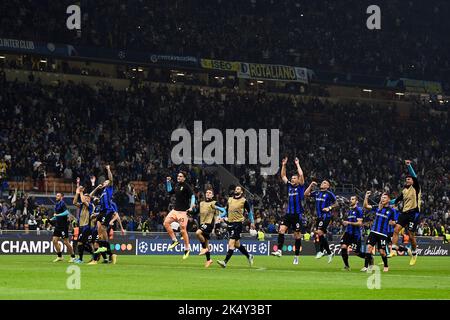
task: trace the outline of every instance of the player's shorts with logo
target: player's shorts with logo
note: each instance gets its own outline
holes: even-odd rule
[[[350,234],[346,232],[345,232],[341,239],[340,243],[341,245],[343,244],[351,247],[353,251],[353,252],[358,253],[361,251],[361,238],[355,235]]]
[[[175,221],[179,223],[181,227],[182,227],[186,228],[188,223],[188,216],[186,211],[181,211],[171,210],[167,216],[167,219],[172,222]]]
[[[329,224],[331,220],[331,218],[327,217],[325,218],[319,218],[316,223],[316,227],[318,230],[322,230],[325,233],[327,233],[327,229]]]
[[[200,230],[201,230],[204,237],[209,240],[210,239],[210,235],[212,232],[214,228],[214,224],[210,223],[211,224],[201,224],[200,226]]]
[[[412,232],[416,232],[419,222],[420,213],[416,210],[409,210],[411,211],[404,212],[399,214],[398,221],[397,223],[406,229]]]
[[[228,224],[227,230],[229,235],[229,239],[239,240],[241,238],[241,234],[243,229],[243,223],[241,222],[232,222]]]
[[[85,243],[89,242],[90,240],[91,233],[91,229],[89,225],[84,226],[80,227],[80,231],[78,239],[78,242]]]
[[[378,249],[382,249],[385,250],[389,240],[387,236],[371,231],[369,235],[366,243],[368,244],[366,245],[371,245],[372,247],[377,246]]]
[[[53,232],[53,237],[58,237],[63,239],[67,239],[69,235],[68,229],[68,225],[63,227],[60,226],[56,226]]]
[[[109,224],[113,217],[114,212],[112,211],[108,211],[104,212],[100,212],[97,218],[97,221],[101,221],[99,222],[104,226],[109,226]]]
[[[93,243],[97,242],[99,240],[98,231],[96,227],[92,228],[91,227],[91,232],[89,233],[91,233],[88,238],[90,242],[91,241]]]
[[[388,244],[392,244],[392,242],[393,232],[389,232],[387,236],[388,238]]]
[[[301,215],[297,214],[286,214],[282,219],[280,222],[280,225],[283,225],[296,232],[299,232],[304,233],[304,226]]]

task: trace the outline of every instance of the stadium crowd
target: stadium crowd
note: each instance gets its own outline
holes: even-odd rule
[[[380,30],[369,30],[366,26],[368,1],[340,1],[338,5],[334,0],[317,1],[297,0],[278,1],[272,0],[171,0],[157,6],[149,5],[140,0],[116,0],[80,1],[81,11],[81,30],[69,30],[65,27],[67,17],[66,8],[74,2],[69,0],[57,1],[10,0],[0,3],[0,28],[2,37],[102,47],[145,51],[165,54],[190,55],[198,57],[251,62],[274,63],[302,66],[320,70],[348,72],[386,76],[400,76],[431,80],[449,80],[450,59],[448,54],[450,43],[447,32],[450,28],[448,17],[450,5],[447,1],[424,2],[420,1],[395,1],[381,0],[376,3],[381,8],[382,24]]]
[[[46,176],[52,174],[74,182],[77,176],[83,178],[82,184],[88,184],[92,175],[96,176],[98,184],[105,180],[104,164],[112,164],[115,177],[115,200],[125,217],[124,224],[128,230],[162,231],[162,221],[169,208],[171,200],[164,188],[165,176],[174,176],[180,167],[172,164],[170,156],[172,146],[169,142],[173,130],[182,127],[192,130],[194,120],[202,119],[204,131],[209,128],[280,129],[280,156],[289,155],[288,175],[292,173],[294,156],[299,156],[308,184],[313,180],[330,179],[336,191],[348,183],[360,195],[366,190],[390,192],[394,197],[402,187],[405,172],[404,159],[411,158],[422,185],[424,222],[423,229],[433,232],[441,226],[448,230],[450,213],[449,188],[450,140],[448,130],[448,112],[437,112],[420,105],[416,106],[407,117],[402,117],[394,106],[378,106],[356,102],[341,104],[295,96],[237,92],[229,90],[197,89],[182,87],[170,89],[166,86],[117,91],[107,87],[96,88],[68,83],[55,86],[42,85],[38,80],[25,83],[3,81],[0,81],[0,170],[2,193],[7,180],[21,181],[26,177],[33,177],[36,188],[40,188]],[[259,166],[247,165],[223,166],[237,177],[250,194],[255,210],[257,224],[267,232],[275,232],[279,218],[284,212],[286,191],[278,176],[260,176]],[[15,195],[12,190],[2,203],[1,227],[8,229],[21,228],[33,215],[39,228],[46,228],[45,220],[48,211],[25,195]],[[191,183],[199,192],[207,185],[212,185],[219,201],[223,204],[230,190],[224,190],[217,175],[200,165],[185,166]],[[336,211],[330,232],[339,233],[343,230],[340,222],[345,210],[347,193],[340,194],[341,209]],[[314,224],[312,204],[307,200],[305,217],[308,231]],[[136,189],[130,181],[148,180],[148,189]],[[196,221],[192,218],[189,223],[190,230],[196,230]],[[143,214],[135,215],[136,203],[140,204]],[[368,216],[366,228],[371,224]]]

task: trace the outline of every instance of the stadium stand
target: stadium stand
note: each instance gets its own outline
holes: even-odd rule
[[[26,39],[91,46],[124,49],[124,48],[225,60],[303,65],[320,70],[352,72],[385,76],[402,76],[430,80],[445,80],[448,86],[450,61],[449,54],[450,41],[448,37],[450,6],[449,2],[399,1],[380,0],[376,4],[383,8],[383,28],[375,33],[361,26],[367,20],[366,8],[373,3],[369,1],[326,1],[289,0],[281,2],[270,0],[248,0],[238,1],[210,0],[166,1],[163,5],[153,6],[137,0],[80,1],[82,12],[82,32],[59,27],[65,24],[67,6],[73,4],[70,0],[54,1],[10,0],[0,4],[0,29],[3,37],[15,37],[19,34]],[[41,6],[49,9],[40,10]]]
[[[436,112],[419,104],[401,116],[396,106],[385,107],[357,102],[341,104],[321,99],[259,93],[219,91],[161,85],[155,89],[145,88],[133,91],[117,91],[110,88],[95,90],[89,86],[64,83],[54,86],[43,85],[38,81],[28,83],[4,81],[1,85],[0,100],[3,106],[0,112],[1,123],[0,156],[6,164],[5,176],[13,188],[15,182],[27,181],[25,189],[42,188],[41,179],[58,191],[72,192],[76,176],[88,180],[90,175],[96,175],[99,183],[105,179],[102,168],[105,163],[113,163],[118,183],[115,197],[123,213],[133,218],[138,207],[138,219],[153,219],[167,211],[170,200],[164,191],[163,182],[166,175],[173,175],[178,168],[170,163],[170,146],[167,142],[173,129],[180,126],[192,129],[194,120],[201,118],[205,127],[225,129],[232,120],[234,128],[279,128],[281,132],[281,154],[300,157],[308,182],[312,178],[329,178],[337,190],[349,183],[353,192],[369,189],[386,191],[394,194],[400,189],[404,172],[403,159],[412,155],[423,184],[424,210],[428,220],[446,224],[450,207],[448,198],[449,182],[449,165],[448,112]],[[279,176],[268,177],[260,176],[258,167],[247,165],[230,168],[248,191],[259,196],[255,202],[260,223],[267,231],[284,209]],[[226,195],[219,179],[199,166],[188,166],[190,179],[198,189],[212,183],[222,202]],[[137,228],[140,223],[133,223],[133,228]]]

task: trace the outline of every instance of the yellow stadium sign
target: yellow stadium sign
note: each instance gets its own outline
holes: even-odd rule
[[[206,69],[211,69],[227,71],[232,71],[237,72],[239,69],[239,62],[232,62],[220,60],[202,59],[201,60],[201,66]]]

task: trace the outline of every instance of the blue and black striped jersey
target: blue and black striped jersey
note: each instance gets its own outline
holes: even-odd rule
[[[361,208],[360,207],[356,207],[354,208],[350,208],[350,209],[347,215],[347,221],[350,222],[357,222],[358,219],[363,219],[363,212]],[[346,231],[345,232],[351,235],[353,235],[357,237],[357,238],[361,238],[362,230],[361,232],[361,227],[351,225],[347,225]]]
[[[114,211],[114,207],[112,203],[113,192],[114,192],[113,186],[109,186],[105,188],[104,189],[100,197],[100,212],[105,212]]]
[[[333,192],[332,192],[328,190],[324,191],[312,191],[311,196],[315,198],[315,200],[316,212],[319,219],[324,219],[331,218],[331,211],[327,212],[323,211],[323,209],[330,206],[336,202],[336,197]]]
[[[287,184],[288,198],[288,203],[286,211],[286,214],[291,215],[302,215],[304,211],[303,207],[302,202],[304,198],[304,185],[299,185],[295,186],[291,184],[288,180]]]
[[[371,211],[376,213],[375,219],[372,226],[371,231],[379,234],[387,236],[389,231],[389,221],[394,220],[395,220],[394,211],[392,208],[388,207],[384,207],[380,210],[377,205],[376,207],[373,207]]]
[[[61,200],[55,203],[55,213],[58,214],[64,213],[67,209],[66,205],[64,201],[65,200]],[[62,215],[64,216],[57,216],[56,219],[56,226],[61,227],[65,227],[68,223],[68,216],[66,215]]]

